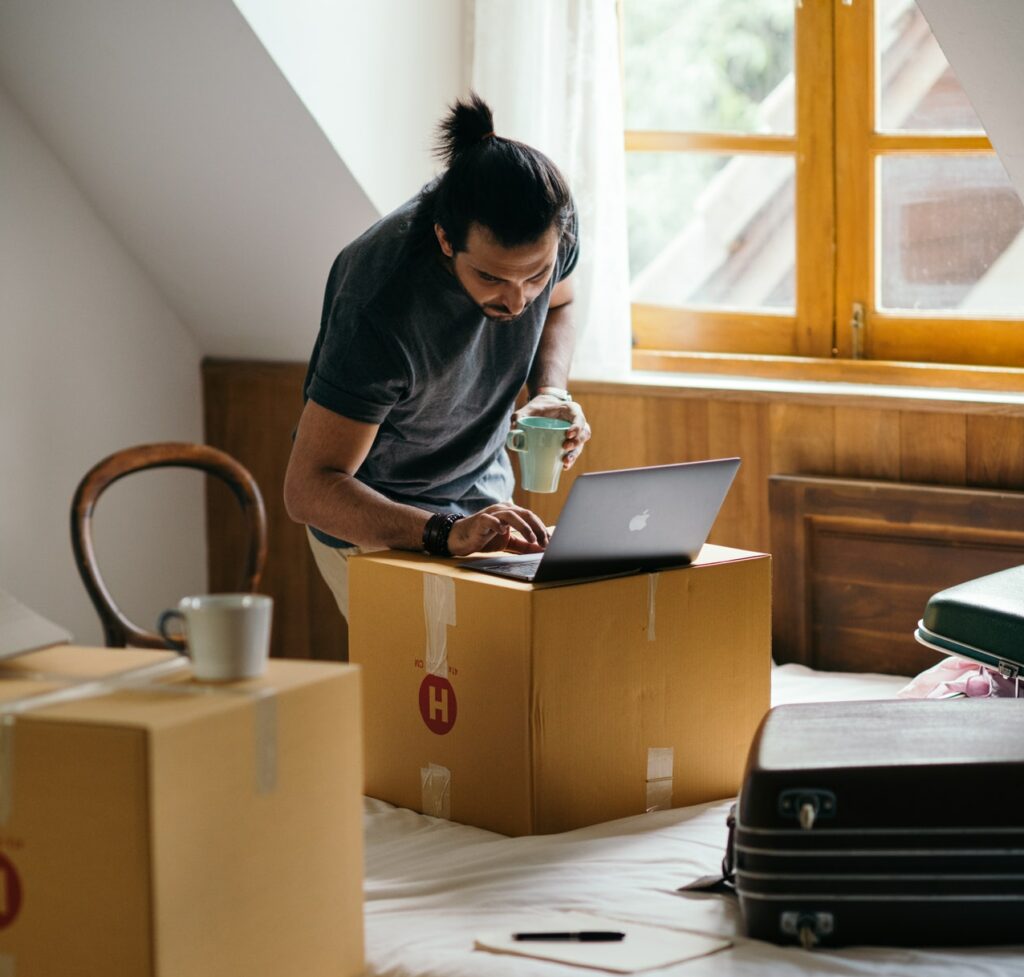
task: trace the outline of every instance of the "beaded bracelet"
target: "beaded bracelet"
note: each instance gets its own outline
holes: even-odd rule
[[[452,555],[448,547],[448,539],[453,525],[463,517],[460,513],[434,513],[427,522],[424,528],[422,541],[425,552],[435,556],[449,557]]]

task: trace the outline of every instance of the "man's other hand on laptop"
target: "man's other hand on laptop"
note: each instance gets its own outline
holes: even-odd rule
[[[508,551],[516,553],[534,553],[543,551],[548,543],[549,533],[543,521],[533,512],[510,502],[492,505],[473,515],[460,519],[452,526],[448,539],[448,547],[453,556],[465,556],[472,553]]]

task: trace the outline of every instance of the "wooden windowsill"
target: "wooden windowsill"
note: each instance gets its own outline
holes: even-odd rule
[[[982,370],[979,377],[991,383],[990,388],[965,386],[969,378],[979,379],[978,371],[955,367],[825,360],[803,361],[780,357],[721,357],[705,354],[672,354],[673,360],[686,364],[675,371],[635,369],[619,378],[596,380],[577,379],[571,383],[575,394],[597,393],[675,397],[697,397],[762,402],[779,401],[838,406],[1024,416],[1024,370]],[[1007,387],[1005,380],[1017,380],[1016,390]],[[770,368],[757,374],[754,368],[766,366]],[[995,381],[999,378],[1005,382],[1001,388]],[[671,354],[656,354],[660,359]]]
[[[926,398],[930,391],[976,391],[1011,395],[1011,402],[1015,402],[1014,394],[1024,395],[1024,369],[1008,367],[983,367],[928,363],[899,363],[873,359],[841,359],[730,353],[682,352],[671,350],[635,349],[633,353],[633,369],[640,372],[679,377],[694,375],[725,378],[733,377],[769,381],[796,381],[828,385],[832,384],[897,388],[908,391],[921,390]]]

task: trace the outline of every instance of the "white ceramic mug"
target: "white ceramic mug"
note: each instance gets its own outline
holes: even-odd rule
[[[182,599],[175,608],[164,611],[160,616],[157,627],[168,646],[188,655],[192,661],[194,676],[201,681],[218,682],[235,681],[259,676],[265,671],[269,653],[273,599],[269,596],[254,594],[215,594],[191,596]],[[168,632],[168,625],[176,619],[184,623],[185,641]]]

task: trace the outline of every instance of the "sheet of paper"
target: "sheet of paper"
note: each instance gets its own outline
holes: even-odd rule
[[[491,952],[511,954],[552,961],[614,973],[632,973],[665,966],[713,953],[732,945],[728,940],[684,931],[645,925],[582,913],[560,912],[516,919],[509,928],[484,934],[476,939],[475,949]],[[577,942],[515,941],[513,932],[535,932],[622,931],[626,937],[618,942]]]
[[[69,632],[30,609],[4,590],[0,589],[0,658],[9,657],[53,645],[70,643],[71,637]]]

